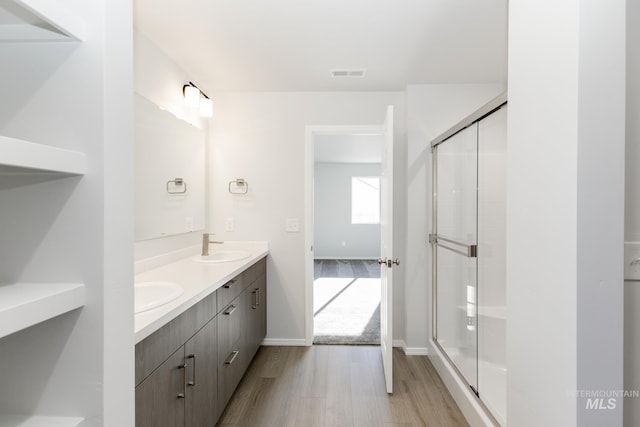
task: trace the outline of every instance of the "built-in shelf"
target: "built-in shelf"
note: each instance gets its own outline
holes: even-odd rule
[[[85,304],[85,285],[77,283],[17,283],[0,285],[0,338],[72,310],[81,307]]]
[[[81,175],[85,173],[86,169],[86,157],[84,153],[76,151],[68,150],[8,137],[0,136],[0,174],[15,173],[47,173]]]
[[[84,418],[78,417],[65,417],[43,416],[6,415],[0,414],[0,427],[78,427],[84,420]]]
[[[85,33],[85,26],[83,21],[70,10],[64,7],[54,0],[13,0],[4,2],[0,7],[0,41],[9,42],[27,42],[83,40]]]

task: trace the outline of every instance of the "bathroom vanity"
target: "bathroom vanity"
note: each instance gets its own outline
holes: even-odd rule
[[[136,314],[135,380],[136,388],[136,427],[163,427],[215,425],[235,389],[266,335],[266,256],[268,252],[267,245],[254,243],[243,246],[249,256],[240,260],[225,262],[201,262],[196,255],[149,270],[136,276],[136,283],[151,283],[155,281],[170,281],[184,287],[184,292],[172,301],[156,308]]]

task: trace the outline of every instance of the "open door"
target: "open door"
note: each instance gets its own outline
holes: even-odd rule
[[[392,357],[393,347],[393,265],[399,265],[399,260],[393,257],[393,106],[388,106],[383,131],[382,163],[381,168],[381,214],[380,218],[381,228],[381,255],[378,262],[381,266],[381,308],[380,312],[381,342],[381,348],[387,393],[393,393],[393,361]]]

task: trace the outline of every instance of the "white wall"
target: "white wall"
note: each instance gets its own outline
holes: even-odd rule
[[[208,122],[200,117],[197,113],[184,106],[182,91],[183,85],[189,83],[190,76],[145,36],[138,31],[134,31],[134,90],[157,105],[161,106],[181,118],[207,130]],[[135,259],[140,260],[198,244],[201,240],[201,232],[190,233],[136,242],[135,247]]]
[[[614,409],[586,409],[586,399],[575,394],[582,390],[622,390],[622,250],[624,143],[624,1],[559,2],[551,0],[528,0],[509,4],[509,100],[507,194],[507,305],[508,423],[519,426],[585,426],[622,425],[621,398]]]
[[[632,1],[627,1],[627,76],[626,169],[625,217],[625,241],[632,242],[640,242],[640,119],[640,54],[640,3]],[[640,390],[640,281],[625,281],[625,359],[624,374],[625,378],[624,389],[629,390]],[[640,425],[640,399],[625,399],[624,416],[625,427],[631,427]]]
[[[131,427],[135,424],[134,361],[133,308],[134,304],[133,287],[132,242],[134,234],[133,217],[134,202],[131,187],[134,166],[133,145],[133,108],[131,96],[133,85],[132,0],[110,1],[105,0],[102,20],[105,24],[104,45],[104,103],[103,107],[104,135],[104,223],[104,308],[103,381],[102,418],[97,425]],[[89,5],[89,9],[94,10],[96,5]]]
[[[383,123],[387,105],[394,104],[396,111],[396,153],[395,202],[397,218],[404,218],[404,165],[406,141],[404,119],[404,94],[399,92],[355,93],[211,93],[214,103],[214,116],[210,123],[211,142],[210,173],[210,190],[212,211],[210,215],[210,230],[223,240],[267,240],[270,246],[268,266],[268,327],[267,338],[279,342],[304,343],[305,333],[305,240],[303,236],[305,207],[305,125],[379,125]],[[249,193],[245,196],[231,196],[227,190],[228,181],[243,177],[249,184]],[[397,314],[402,312],[402,273],[398,273],[394,302]],[[299,218],[301,233],[285,233],[286,218]],[[399,228],[394,235],[398,252],[402,252],[403,226],[397,223]],[[224,232],[224,218],[234,218],[235,232]],[[403,331],[395,329],[395,336],[401,336]]]
[[[380,255],[380,224],[351,224],[351,199],[352,177],[371,177],[380,176],[380,164],[330,163],[315,163],[314,168],[314,255],[316,259],[377,259]]]
[[[407,162],[407,199],[405,253],[410,255],[405,260],[405,301],[404,314],[405,342],[411,353],[427,353],[431,334],[431,250],[428,244],[428,235],[431,230],[431,164],[430,141],[443,132],[504,91],[506,86],[502,84],[440,84],[436,85],[410,85],[407,89],[408,135]]]

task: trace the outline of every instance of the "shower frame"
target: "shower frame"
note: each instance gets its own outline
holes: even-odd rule
[[[466,245],[438,235],[438,196],[437,192],[438,186],[438,152],[437,147],[464,130],[475,125],[482,120],[507,105],[507,93],[505,92],[495,98],[451,128],[432,140],[430,146],[432,157],[432,229],[433,233],[429,234],[429,243],[432,249],[432,273],[431,277],[432,289],[432,316],[431,327],[432,343],[456,374],[458,378],[475,397],[475,400],[482,409],[484,413],[496,427],[501,425],[490,409],[481,398],[477,388],[469,383],[462,372],[446,351],[440,344],[438,340],[438,280],[437,267],[438,247],[451,251],[470,258],[476,258],[476,296],[476,305],[475,316],[476,334],[478,333],[478,285],[477,280],[478,274],[477,251],[477,224],[476,228],[476,245]],[[479,359],[478,352],[478,344],[476,335],[476,373]],[[476,223],[479,213],[476,208]],[[460,247],[452,249],[451,245]],[[479,145],[475,147],[479,152]],[[476,159],[479,163],[479,155]]]

